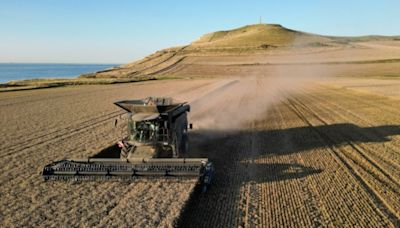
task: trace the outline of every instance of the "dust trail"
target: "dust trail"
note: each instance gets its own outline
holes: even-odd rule
[[[212,91],[213,96],[206,96],[191,103],[192,109],[190,119],[195,125],[197,129],[239,129],[246,122],[261,118],[266,112],[271,105],[281,101],[287,96],[295,93],[300,90],[316,84],[325,80],[334,73],[327,71],[325,67],[321,65],[305,65],[301,66],[295,65],[287,66],[276,66],[272,68],[273,70],[267,73],[263,72],[256,72],[252,75],[244,76],[236,79],[236,83],[230,84],[229,87],[218,88],[217,91]]]

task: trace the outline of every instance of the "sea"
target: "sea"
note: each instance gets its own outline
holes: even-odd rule
[[[0,83],[4,83],[15,80],[19,80],[39,78],[73,78],[85,73],[89,73],[98,71],[117,66],[117,64],[56,64],[50,63],[46,64],[40,63],[0,63]]]

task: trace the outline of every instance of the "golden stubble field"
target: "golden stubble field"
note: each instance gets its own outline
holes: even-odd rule
[[[120,128],[114,128],[113,123],[123,112],[112,104],[115,100],[131,97],[143,97],[149,95],[174,95],[173,90],[181,91],[205,84],[205,82],[200,81],[187,88],[188,82],[177,83],[176,87],[169,89],[174,83],[159,83],[154,89],[152,83],[109,86],[68,87],[60,89],[40,90],[1,94],[1,167],[1,190],[0,223],[6,226],[34,226],[38,225],[51,226],[93,226],[126,225],[167,226],[175,220],[183,204],[187,199],[195,184],[194,180],[139,181],[131,183],[108,182],[70,183],[44,182],[39,174],[43,166],[51,161],[69,157],[87,157],[96,153],[101,149],[114,143],[123,133]]]
[[[184,227],[193,224],[200,224],[204,227],[214,225],[251,227],[258,226],[283,227],[340,226],[385,227],[395,227],[399,225],[400,211],[400,152],[399,100],[375,94],[375,84],[370,84],[374,93],[364,88],[361,92],[344,87],[331,84],[320,85],[288,95],[279,102],[275,103],[255,121],[249,121],[239,132],[221,131],[198,132],[199,136],[207,134],[217,136],[195,142],[196,147],[201,155],[211,157],[222,171],[217,170],[216,183],[207,194],[194,197],[193,202],[183,214],[180,225]],[[351,87],[351,82],[339,82]]]
[[[304,87],[285,88],[271,79],[257,77],[250,79],[239,78],[233,79],[182,80],[99,86],[85,86],[6,93],[0,93],[1,119],[1,223],[5,226],[29,226],[33,225],[56,226],[194,226],[198,227],[215,226],[272,226],[379,226],[392,227],[398,225],[400,214],[400,127],[400,107],[396,92],[400,86],[384,90],[392,97],[377,90],[376,80],[352,79],[332,79]],[[216,168],[215,183],[206,194],[193,193],[196,180],[153,180],[128,182],[91,182],[83,183],[43,182],[39,174],[43,166],[51,161],[69,157],[86,157],[113,143],[123,134],[121,127],[113,128],[114,119],[123,113],[112,105],[113,101],[130,97],[144,97],[148,95],[171,96],[177,99],[190,101],[192,105],[191,120],[196,126],[191,133],[192,156],[207,156],[214,162]],[[377,80],[396,86],[397,81]]]
[[[2,227],[47,226],[88,226],[107,227],[111,226],[166,227],[251,227],[258,226],[281,227],[339,226],[398,227],[400,218],[400,81],[393,79],[400,75],[398,46],[372,42],[362,44],[366,49],[355,49],[353,55],[339,51],[316,53],[304,59],[294,57],[285,62],[289,56],[259,58],[270,58],[265,62],[252,58],[225,57],[217,59],[198,57],[183,61],[179,68],[170,68],[169,73],[194,78],[204,73],[209,78],[165,80],[109,85],[90,85],[0,93],[0,223]],[[66,158],[91,156],[120,139],[125,134],[121,110],[112,103],[118,100],[140,98],[148,96],[169,96],[180,101],[188,101],[192,108],[189,118],[195,127],[190,133],[191,157],[207,157],[213,161],[216,169],[215,182],[206,194],[200,194],[195,187],[196,180],[157,179],[126,182],[44,182],[40,175],[43,166],[55,160]],[[114,120],[119,119],[119,125],[114,127]],[[303,66],[302,61],[315,62]],[[320,59],[331,63],[318,64]],[[338,64],[336,60],[351,61]],[[375,53],[379,61],[371,57]]]

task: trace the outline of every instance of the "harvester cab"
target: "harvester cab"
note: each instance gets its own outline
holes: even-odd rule
[[[155,98],[151,97],[141,100],[121,101],[114,103],[129,112],[127,127],[127,137],[117,143],[121,150],[120,156],[122,159],[129,158],[173,158],[184,157],[188,151],[188,127],[187,114],[190,110],[190,106],[184,103],[173,104],[171,98]]]
[[[113,103],[127,111],[127,135],[115,144],[109,147],[92,157],[81,159],[68,159],[57,161],[45,166],[42,173],[45,180],[89,180],[100,179],[104,180],[117,179],[133,179],[143,177],[152,177],[156,176],[161,177],[198,178],[204,192],[211,183],[213,172],[213,164],[206,158],[188,158],[189,147],[188,130],[187,112],[190,112],[190,106],[185,103],[173,103],[172,98],[162,98],[148,97],[148,98],[137,100],[124,100]]]

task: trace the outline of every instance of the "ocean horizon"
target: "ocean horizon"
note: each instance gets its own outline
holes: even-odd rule
[[[19,80],[33,79],[40,78],[72,78],[77,77],[82,74],[90,73],[120,65],[118,64],[98,64],[60,63],[0,63],[0,83],[6,83],[10,81]]]

